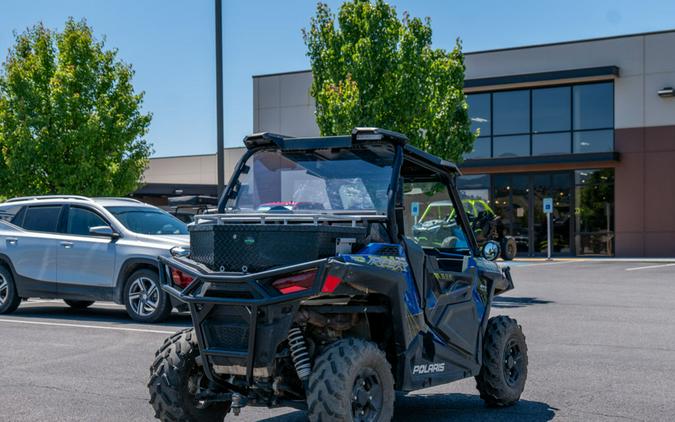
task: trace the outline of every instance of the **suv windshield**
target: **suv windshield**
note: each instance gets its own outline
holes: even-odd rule
[[[234,188],[238,192],[236,198],[228,202],[228,208],[251,212],[296,212],[347,211],[373,211],[379,213],[386,213],[387,205],[387,193],[392,175],[392,169],[394,153],[391,145],[370,145],[362,148],[344,149],[331,149],[308,151],[287,151],[267,150],[258,152],[250,157],[235,183]]]
[[[163,211],[155,208],[144,207],[118,206],[116,207],[105,207],[109,212],[128,229],[135,233],[153,235],[181,235],[188,234],[187,226],[183,222]]]

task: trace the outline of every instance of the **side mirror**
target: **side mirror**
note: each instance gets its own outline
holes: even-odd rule
[[[113,239],[119,238],[119,234],[113,231],[112,227],[108,226],[94,226],[89,229],[89,233],[92,235],[109,237]]]
[[[496,241],[491,240],[486,242],[483,246],[481,251],[481,255],[486,259],[491,261],[495,261],[499,256],[501,247]]]

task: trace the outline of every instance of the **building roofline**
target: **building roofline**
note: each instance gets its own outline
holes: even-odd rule
[[[266,74],[262,74],[252,75],[253,79],[265,77],[279,76],[296,74],[307,73],[311,73],[311,69],[304,69],[306,70],[301,70],[289,71],[272,73]]]
[[[484,50],[474,51],[464,53],[465,56],[497,52],[545,47],[573,44],[610,40],[617,39],[656,35],[670,33],[675,33],[675,28],[672,29],[626,34],[590,38],[574,40],[545,43],[520,46],[508,47]]]
[[[675,28],[671,29],[627,34],[598,37],[574,40],[545,43],[492,49],[466,52],[463,54],[466,56],[516,50],[565,45],[609,40],[636,37],[655,35],[671,33],[675,33]],[[305,70],[301,70],[252,75],[253,79],[257,78],[278,76],[305,73],[311,73],[311,69],[307,69]]]
[[[165,156],[150,157],[149,160],[164,159],[182,158],[193,157],[206,157],[215,156],[216,152],[212,153],[198,154],[179,155]],[[225,147],[224,150],[245,149],[245,147],[243,146],[234,146],[230,147]]]

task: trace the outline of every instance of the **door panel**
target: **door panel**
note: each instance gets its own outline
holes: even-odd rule
[[[452,360],[464,367],[471,367],[475,362],[477,342],[480,321],[472,293],[478,284],[475,269],[463,270],[462,259],[457,259],[459,266],[458,271],[447,271],[448,263],[443,258],[427,255],[426,263],[425,292],[425,314],[428,322],[444,339],[450,347],[449,352],[454,355]]]
[[[66,233],[62,236],[58,250],[57,278],[59,284],[82,285],[101,287],[111,287],[115,284],[113,279],[116,251],[116,244],[111,238],[102,236],[93,236],[88,234],[91,227],[109,225],[105,219],[90,209],[71,206],[68,211],[66,227]]]
[[[55,235],[24,233],[17,233],[16,235],[5,238],[5,248],[18,276],[17,286],[21,295],[50,297],[56,294],[57,270],[57,255],[59,240]]]

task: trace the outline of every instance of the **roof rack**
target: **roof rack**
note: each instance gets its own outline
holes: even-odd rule
[[[251,149],[257,147],[263,147],[276,146],[282,150],[300,150],[322,148],[349,148],[356,144],[367,142],[390,141],[404,146],[408,141],[408,137],[400,133],[378,128],[368,127],[358,127],[353,129],[349,135],[337,136],[294,137],[267,132],[257,133],[249,135],[244,138],[244,143],[247,149]]]
[[[143,203],[143,202],[133,198],[125,197],[94,197],[93,200],[114,200],[131,202],[136,203]]]
[[[90,202],[94,202],[92,199],[84,196],[76,195],[38,195],[34,196],[28,196],[12,198],[5,201],[6,202],[15,202],[31,200],[40,200],[61,199],[73,199],[82,200]]]

